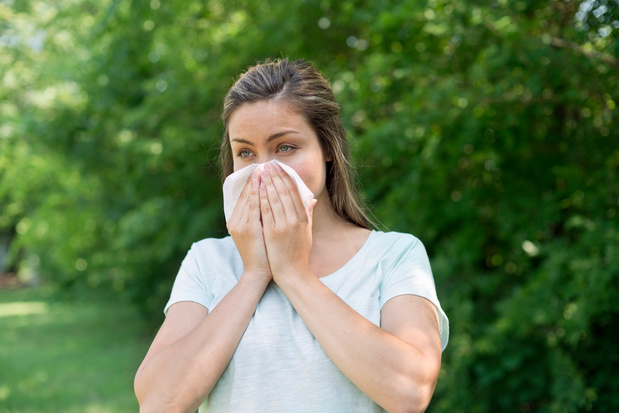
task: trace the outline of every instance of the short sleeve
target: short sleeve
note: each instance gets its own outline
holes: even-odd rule
[[[166,314],[170,307],[176,303],[186,301],[195,302],[202,305],[208,309],[211,304],[209,297],[208,291],[200,272],[200,267],[197,258],[197,247],[194,243],[192,247],[188,252],[181,265],[173,286],[170,298],[164,309],[164,314]]]
[[[395,255],[393,264],[389,269],[385,269],[386,273],[381,284],[380,307],[382,308],[386,302],[397,296],[410,294],[424,297],[434,304],[437,310],[442,349],[446,348],[449,336],[449,324],[448,319],[440,305],[437,295],[434,280],[426,250],[421,241],[411,235],[406,244],[393,248]]]

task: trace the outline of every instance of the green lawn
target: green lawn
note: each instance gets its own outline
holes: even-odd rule
[[[149,344],[149,339],[142,334],[141,323],[136,311],[126,304],[114,301],[88,300],[73,302],[53,299],[49,288],[0,290],[0,412],[15,413],[62,412],[99,413],[136,412],[138,408],[133,392],[133,376]]]

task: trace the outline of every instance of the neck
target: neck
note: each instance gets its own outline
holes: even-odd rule
[[[343,218],[336,213],[328,199],[324,200],[319,200],[314,209],[313,218],[312,233],[314,239],[319,238],[327,237],[331,235],[337,234],[337,231],[349,226],[356,226]]]

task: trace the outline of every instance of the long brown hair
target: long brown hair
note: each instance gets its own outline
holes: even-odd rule
[[[377,228],[366,212],[366,206],[360,197],[355,184],[355,178],[351,161],[350,150],[345,129],[339,115],[340,107],[336,100],[329,82],[325,79],[313,65],[302,60],[291,62],[286,58],[273,61],[267,61],[252,67],[242,74],[228,92],[224,100],[222,115],[224,130],[220,153],[223,179],[233,172],[233,157],[229,138],[228,123],[234,111],[244,104],[262,101],[272,101],[284,104],[289,108],[304,116],[317,135],[325,155],[330,155],[332,159],[327,166],[326,186],[332,207],[341,217],[364,228]]]

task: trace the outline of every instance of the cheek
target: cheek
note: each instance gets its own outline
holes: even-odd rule
[[[308,188],[313,192],[316,197],[324,189],[326,175],[325,174],[325,166],[319,163],[312,167],[308,164],[294,165],[290,165],[297,173],[301,178]]]
[[[237,172],[238,170],[242,169],[243,166],[236,160],[234,160],[233,163],[233,172]]]

